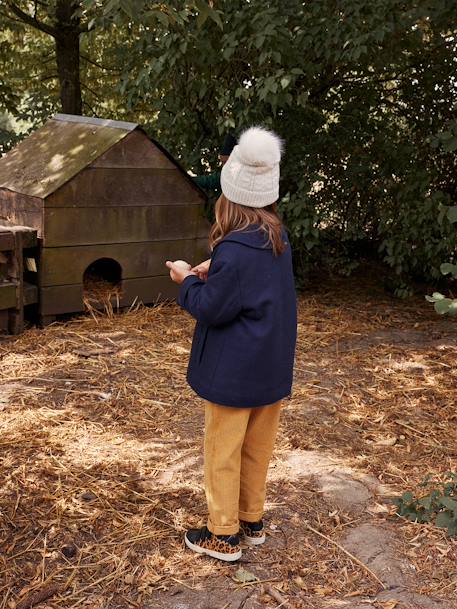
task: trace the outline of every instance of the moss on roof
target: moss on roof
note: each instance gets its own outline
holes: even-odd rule
[[[66,115],[56,115],[42,127],[34,132],[0,159],[0,187],[16,192],[40,198],[45,198],[73,177],[111,147],[122,139],[137,126],[137,124]]]

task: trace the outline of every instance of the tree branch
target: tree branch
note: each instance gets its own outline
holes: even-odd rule
[[[87,101],[83,100],[82,105],[83,103],[83,107],[86,106],[89,110],[93,116],[96,116],[96,113],[94,109],[90,105]]]
[[[40,21],[23,11],[17,6],[9,1],[7,5],[11,10],[22,22],[27,24],[55,38],[58,34],[57,30],[53,27]]]
[[[23,27],[24,23],[22,19],[15,18],[10,14],[1,10],[0,11],[0,16],[1,16],[5,17],[8,21],[21,24]]]
[[[96,99],[100,99],[100,97],[97,93],[97,92],[92,89],[87,85],[85,83],[81,82],[81,87],[82,87],[90,92]]]
[[[106,67],[91,59],[85,55],[81,53],[81,59],[103,70],[116,72],[121,73],[115,68]]]

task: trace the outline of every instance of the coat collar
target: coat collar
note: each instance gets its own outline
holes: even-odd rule
[[[272,249],[272,245],[269,241],[266,233],[260,229],[257,225],[254,225],[242,231],[234,231],[225,236],[220,243],[227,242],[236,242],[255,249]]]

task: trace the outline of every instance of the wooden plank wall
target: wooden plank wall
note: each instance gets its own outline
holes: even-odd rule
[[[168,259],[183,259],[188,261],[192,264],[197,264],[202,261],[200,257],[206,255],[207,239],[194,240],[188,239],[186,240],[178,240],[132,243],[108,244],[67,247],[46,248],[42,251],[41,264],[41,285],[46,286],[53,286],[80,283],[82,275],[89,265],[96,260],[103,258],[110,258],[115,260],[121,265],[124,279],[162,275],[165,271],[164,262]]]
[[[182,239],[198,239],[208,235],[208,227],[202,216],[201,208],[195,205],[162,205],[157,206],[69,208],[45,208],[45,228],[44,247],[60,247],[80,245],[95,245],[99,244],[152,242]]]
[[[149,277],[125,280],[122,287],[122,296],[119,301],[120,307],[127,307],[136,301],[151,304],[166,299],[172,299],[176,298],[178,292],[178,288],[169,278],[169,276],[157,276],[155,277]],[[41,290],[41,310],[43,316],[77,312],[82,310],[81,304],[83,296],[83,287],[81,283],[77,285],[53,286],[43,287]]]
[[[188,205],[201,203],[192,186],[182,174],[177,169],[96,167],[90,166],[82,171],[58,191],[46,199],[46,207],[62,208],[75,207],[81,208],[104,207],[154,206],[173,205],[178,202]]]
[[[120,263],[123,271],[123,298],[120,306],[129,306],[136,298],[145,303],[155,302],[159,298],[175,298],[177,290],[170,280],[164,264],[166,259],[185,259],[196,264],[208,257],[207,241],[209,226],[202,214],[204,195],[140,130],[132,132],[45,200],[43,242],[40,265],[40,311],[43,316],[82,310],[82,277],[87,267],[97,259],[110,257]]]

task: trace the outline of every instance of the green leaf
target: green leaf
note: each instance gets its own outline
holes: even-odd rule
[[[433,502],[431,495],[426,495],[428,496],[423,497],[418,500],[418,503],[426,510],[430,510],[432,506],[432,500]]]
[[[139,15],[136,6],[134,6],[133,1],[134,0],[120,0],[120,8],[126,13],[129,18],[133,21],[137,20]]]
[[[251,572],[243,568],[239,568],[236,572],[234,577],[236,581],[237,581],[244,584],[244,583],[253,582],[258,580],[257,576]]]
[[[263,35],[261,35],[256,38],[255,45],[257,49],[260,49],[263,45],[265,41],[265,36]]]
[[[449,497],[443,497],[440,502],[443,506],[449,509],[454,513],[454,518],[457,513],[457,501]]]
[[[434,307],[436,312],[441,315],[445,314],[449,312],[449,307],[452,303],[452,300],[448,298],[444,298],[435,302],[435,303]]]
[[[448,535],[453,536],[457,535],[457,521],[455,521],[449,525],[448,528]]]
[[[208,18],[208,14],[203,12],[199,12],[197,19],[197,26],[200,30],[201,29]]]
[[[120,0],[109,0],[107,4],[103,7],[103,14],[105,15],[109,15],[110,13],[114,13],[118,11],[120,7]]]
[[[457,265],[456,265],[449,263],[445,263],[441,264],[440,269],[440,270],[443,275],[445,275],[451,273],[455,276],[456,276],[457,270]]]
[[[457,222],[457,206],[453,206],[448,209],[447,216],[450,222],[453,223]]]
[[[203,0],[195,0],[195,5],[198,11],[197,23],[197,27],[200,29],[204,24],[210,15],[210,8],[207,3]]]
[[[453,139],[453,135],[452,131],[449,130],[438,135],[442,141],[448,141],[452,139]]]
[[[222,31],[224,27],[219,11],[212,9],[211,9],[209,16],[217,25]]]
[[[443,143],[443,150],[447,152],[452,152],[456,150],[457,150],[457,139],[455,136],[454,138],[447,141]]]
[[[448,511],[443,511],[438,514],[435,521],[436,526],[440,528],[445,528],[449,530],[447,531],[454,529],[456,525],[456,521],[452,514]]]
[[[410,503],[413,499],[413,493],[409,491],[406,492],[401,495],[401,500],[404,502]]]
[[[167,28],[170,24],[171,19],[170,18],[166,13],[160,10],[156,10],[158,11],[154,11],[154,15],[158,21]]]

